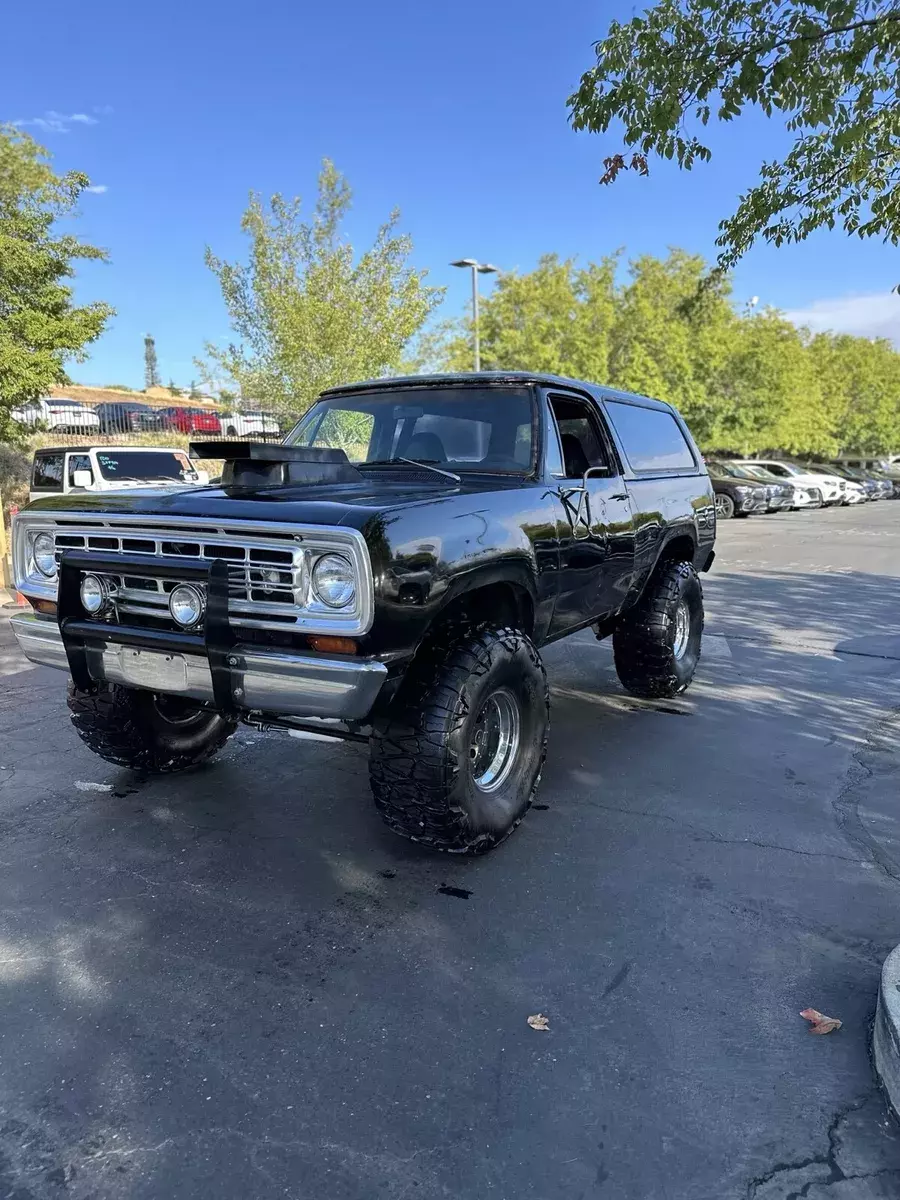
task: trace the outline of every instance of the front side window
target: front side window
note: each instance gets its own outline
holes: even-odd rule
[[[550,404],[559,433],[565,477],[570,479],[581,478],[589,468],[598,468],[600,473],[613,474],[609,455],[595,416],[586,402],[577,398],[565,396],[550,396]]]
[[[670,411],[616,401],[606,400],[605,404],[611,421],[621,441],[626,456],[634,472],[685,471],[697,470],[694,456],[677,421]]]
[[[51,454],[40,454],[35,456],[32,486],[34,490],[57,491],[63,491],[64,454],[60,452]]]
[[[533,398],[530,388],[488,388],[475,386],[389,389],[338,396],[319,401],[287,436],[285,444],[302,447],[342,449],[354,465],[380,465],[405,459],[458,471],[526,474],[533,468]]]

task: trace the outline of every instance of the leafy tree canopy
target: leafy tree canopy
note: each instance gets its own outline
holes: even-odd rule
[[[675,0],[663,0],[625,24],[613,21],[605,38],[595,45],[596,64],[583,75],[578,91],[568,99],[574,128],[603,133],[619,122],[629,154],[610,154],[602,182],[611,183],[624,168],[647,174],[649,155],[673,159],[685,170],[712,157],[701,131],[712,121],[730,121],[752,106],[783,120],[794,142],[782,160],[762,163],[759,180],[741,196],[736,211],[719,225],[720,267],[729,268],[760,237],[776,245],[800,241],[817,228],[839,226],[862,237],[877,235],[896,245],[900,237],[900,11],[893,0]]]
[[[351,189],[333,164],[326,159],[319,176],[319,197],[310,221],[301,220],[301,200],[273,196],[268,208],[253,194],[241,224],[251,243],[248,263],[226,263],[207,249],[206,262],[217,277],[238,342],[222,347],[206,345],[208,361],[200,364],[205,379],[219,390],[221,375],[234,382],[239,393],[271,409],[301,415],[324,388],[345,381],[376,376],[396,367],[406,346],[442,298],[443,290],[424,285],[426,272],[410,268],[411,238],[396,231],[399,215],[395,210],[378,232],[373,245],[357,257],[341,230],[351,202]]]
[[[56,233],[56,221],[71,213],[90,180],[80,171],[57,176],[49,164],[47,152],[29,136],[13,126],[0,126],[0,442],[15,442],[21,435],[21,427],[9,416],[12,408],[45,395],[51,386],[70,383],[64,368],[67,359],[83,360],[86,347],[100,335],[113,310],[103,302],[75,306],[69,281],[77,259],[105,259],[104,251],[79,241],[74,235]]]
[[[673,402],[682,412],[705,450],[747,453],[776,449],[795,454],[829,456],[841,451],[890,452],[900,450],[900,355],[888,342],[844,335],[810,335],[774,310],[740,314],[732,304],[728,275],[710,274],[703,258],[675,249],[664,259],[643,255],[619,273],[616,256],[582,268],[574,261],[545,255],[532,272],[501,274],[491,294],[482,300],[480,330],[484,368],[538,370],[600,382]],[[416,369],[470,370],[472,362],[471,321],[467,318],[445,324],[422,340]]]

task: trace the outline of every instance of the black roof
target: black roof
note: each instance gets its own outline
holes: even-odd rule
[[[587,393],[597,398],[604,396],[614,399],[637,402],[645,406],[668,410],[671,406],[658,400],[585,381],[541,372],[513,371],[485,371],[465,373],[439,373],[374,379],[339,385],[326,389],[322,394],[322,398],[365,391],[448,386],[458,387],[527,384],[534,384],[551,387],[562,387]]]
[[[76,453],[86,454],[95,450],[120,452],[125,451],[139,452],[146,450],[154,451],[171,449],[175,451],[181,447],[170,447],[162,446],[158,447],[138,445],[111,445],[92,443],[81,445],[64,445],[40,447],[34,451],[35,456],[50,453]]]

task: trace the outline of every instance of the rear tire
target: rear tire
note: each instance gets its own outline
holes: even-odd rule
[[[658,568],[637,605],[625,614],[613,634],[613,648],[616,671],[623,686],[634,695],[646,698],[668,698],[685,691],[693,679],[700,655],[704,615],[701,582],[689,562],[669,562]]]
[[[108,684],[98,684],[95,691],[82,691],[69,683],[68,704],[73,725],[85,745],[105,761],[135,770],[158,774],[178,772],[207,761],[221,748],[236,729],[237,720],[203,708],[189,700]]]
[[[526,634],[511,628],[486,628],[461,634],[455,641],[424,648],[385,717],[375,722],[370,745],[370,780],[376,807],[387,825],[397,834],[440,851],[467,854],[483,854],[503,841],[520,823],[537,790],[546,753],[549,718],[549,689],[540,656]]]

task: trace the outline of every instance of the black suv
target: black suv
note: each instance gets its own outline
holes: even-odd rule
[[[196,444],[195,454],[226,459],[221,485],[153,495],[83,495],[39,501],[17,517],[14,528],[16,583],[37,611],[11,620],[27,657],[70,671],[69,705],[76,730],[91,749],[111,763],[142,770],[175,771],[202,762],[221,747],[240,722],[368,742],[374,802],[392,830],[441,850],[475,853],[494,847],[518,824],[535,795],[546,751],[550,694],[539,648],[586,627],[612,640],[616,669],[625,688],[642,697],[671,697],[689,686],[699,657],[704,618],[699,572],[714,561],[715,499],[702,459],[677,411],[664,403],[573,380],[522,372],[375,380],[327,391],[280,445],[239,442]]]

